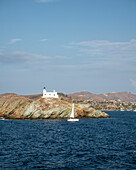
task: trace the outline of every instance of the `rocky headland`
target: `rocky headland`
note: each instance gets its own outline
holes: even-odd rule
[[[44,98],[40,97],[37,99],[30,99],[30,98],[14,94],[8,93],[10,94],[1,94],[0,97],[0,117],[4,117],[6,119],[66,119],[70,117],[72,103],[63,99],[48,98]],[[89,108],[84,106],[80,104],[75,104],[75,117],[82,118],[109,118],[109,115],[103,112],[96,110],[93,108]]]

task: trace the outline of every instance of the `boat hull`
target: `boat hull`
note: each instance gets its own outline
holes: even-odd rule
[[[78,121],[80,120],[78,119],[74,119],[76,118],[72,119],[67,119],[67,121],[73,121],[71,122]]]
[[[2,117],[0,117],[0,120],[6,120]]]

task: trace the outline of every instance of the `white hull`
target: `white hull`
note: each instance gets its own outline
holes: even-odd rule
[[[72,118],[74,119],[67,119],[67,121],[73,121],[71,122],[75,121],[79,121],[79,119]]]
[[[2,117],[0,117],[0,120],[6,120]]]

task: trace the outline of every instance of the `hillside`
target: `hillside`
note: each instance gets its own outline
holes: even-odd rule
[[[74,98],[81,98],[86,99],[90,98],[97,99],[99,98],[97,95],[87,91],[79,91],[81,92],[77,92],[69,94],[69,96],[73,97]]]
[[[22,95],[25,97],[29,99],[36,100],[42,96],[42,94],[36,94],[34,95]]]
[[[78,98],[83,99],[90,99],[98,101],[103,100],[117,100],[131,102],[136,102],[136,95],[129,92],[117,92],[115,93],[111,92],[113,93],[99,94],[94,94],[87,91],[80,91],[82,92],[77,92],[69,94],[69,96],[70,96],[74,99],[80,99]]]

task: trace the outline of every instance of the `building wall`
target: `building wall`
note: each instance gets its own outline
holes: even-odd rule
[[[58,93],[57,95],[57,91],[56,93],[55,90],[52,92],[47,92],[44,88],[43,93],[43,98],[51,97],[52,98],[59,98]]]

